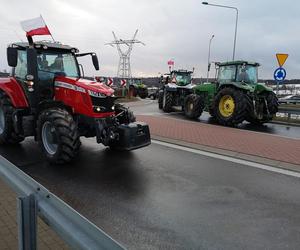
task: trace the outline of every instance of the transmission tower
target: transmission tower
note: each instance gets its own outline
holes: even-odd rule
[[[138,30],[136,30],[132,39],[130,40],[126,40],[118,39],[114,32],[112,31],[113,36],[115,40],[109,43],[106,43],[106,45],[109,45],[113,47],[116,46],[120,57],[119,61],[118,68],[117,76],[123,78],[130,78],[132,77],[131,72],[130,57],[133,46],[133,44],[138,43],[139,43],[145,46],[146,45],[142,42],[136,39],[136,36],[138,32]],[[126,45],[127,49],[125,50],[121,50],[121,45]]]

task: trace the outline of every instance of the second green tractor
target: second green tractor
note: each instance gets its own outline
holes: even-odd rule
[[[241,61],[234,61],[223,63],[216,63],[217,74],[217,78],[215,82],[202,84],[193,86],[192,90],[188,91],[182,91],[179,99],[184,101],[180,103],[186,116],[193,119],[199,118],[203,111],[207,111],[220,124],[227,126],[235,126],[246,120],[251,123],[262,124],[272,120],[278,110],[278,100],[273,90],[262,83],[258,83],[258,70],[259,64],[255,62]],[[178,92],[170,91],[170,83],[166,82],[160,91],[159,96],[159,107],[165,111],[170,112],[170,106],[175,106],[178,98]],[[168,102],[162,102],[168,98]],[[169,105],[166,110],[165,104]]]

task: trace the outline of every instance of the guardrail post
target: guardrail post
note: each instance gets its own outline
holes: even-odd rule
[[[33,194],[31,194],[31,195],[23,197],[19,197],[18,200],[18,219],[19,241],[19,250],[36,250],[36,249],[37,235],[36,237],[37,229],[36,225],[37,221],[36,204],[35,198]]]

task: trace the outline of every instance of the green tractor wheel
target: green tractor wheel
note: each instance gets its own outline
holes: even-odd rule
[[[226,87],[218,92],[215,98],[214,111],[215,116],[218,122],[223,125],[228,126],[235,126],[244,121],[246,117],[247,113],[247,99],[244,93],[240,90],[228,87]]]
[[[165,88],[163,96],[163,111],[166,112],[171,112],[172,110],[173,97],[172,93],[168,91]]]
[[[198,95],[194,94],[190,94],[185,98],[184,107],[184,112],[187,117],[191,119],[196,119],[200,117],[203,111],[204,107],[204,102],[202,98]]]

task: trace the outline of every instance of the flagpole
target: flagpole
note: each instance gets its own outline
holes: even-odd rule
[[[53,37],[51,32],[49,32],[51,37],[54,43],[55,42],[56,42]],[[43,17],[42,16],[41,14],[40,16],[42,19],[45,25],[48,27],[46,24],[46,23]]]

